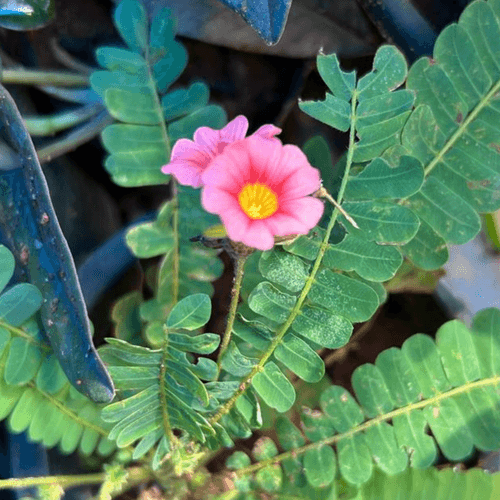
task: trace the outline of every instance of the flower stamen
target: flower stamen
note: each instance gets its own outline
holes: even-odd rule
[[[276,194],[269,188],[265,185],[260,183],[253,183],[244,185],[238,196],[238,201],[242,209],[247,216],[254,220],[267,218],[273,215],[278,210],[278,199]]]

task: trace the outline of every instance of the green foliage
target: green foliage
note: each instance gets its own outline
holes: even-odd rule
[[[141,458],[160,440],[154,460],[154,468],[158,467],[163,457],[174,447],[172,429],[180,429],[203,444],[209,438],[215,438],[216,432],[203,415],[219,404],[217,397],[224,397],[223,383],[203,384],[202,380],[211,381],[217,377],[216,363],[208,358],[198,357],[196,364],[188,353],[209,354],[217,348],[220,340],[218,335],[208,333],[202,334],[188,333],[201,327],[208,321],[211,311],[210,299],[205,294],[190,295],[176,304],[168,316],[163,327],[163,349],[152,350],[144,347],[134,346],[117,339],[108,339],[108,344],[100,351],[109,369],[121,399],[102,410],[102,418],[115,424],[108,438],[115,440],[119,447],[125,447],[140,439],[135,449],[133,459]]]
[[[481,228],[478,213],[492,212],[500,207],[498,192],[500,177],[498,170],[497,94],[500,87],[500,71],[498,62],[500,31],[500,12],[496,1],[472,3],[464,12],[459,22],[444,29],[436,42],[433,58],[421,58],[410,68],[405,89],[387,93],[404,82],[406,67],[394,47],[381,47],[375,59],[373,68],[378,68],[376,79],[373,73],[362,78],[355,89],[355,74],[342,72],[335,56],[318,56],[318,68],[332,94],[327,94],[326,101],[301,103],[302,110],[340,130],[346,130],[354,119],[359,140],[353,148],[353,161],[366,162],[382,154],[350,181],[345,192],[347,202],[342,205],[359,224],[365,236],[372,234],[377,242],[384,242],[387,235],[374,233],[364,219],[382,209],[376,198],[396,198],[400,206],[410,208],[421,220],[416,237],[399,243],[403,253],[424,269],[437,269],[447,260],[445,244],[462,244],[473,238]],[[359,203],[358,186],[370,169],[376,173],[374,162],[384,162],[394,176],[401,167],[393,168],[405,158],[424,165],[425,181],[420,189],[406,193],[391,193],[392,188],[401,184],[381,175],[389,192],[373,181],[373,189],[365,188],[370,200],[363,205]],[[360,102],[355,109],[349,110],[347,105],[354,94]],[[381,217],[374,217],[376,224],[380,225]],[[353,228],[346,224],[347,230],[353,235]],[[393,214],[401,223],[402,219],[394,212]],[[408,173],[408,179],[418,180]],[[379,81],[384,81],[383,86],[377,87]]]
[[[240,457],[227,465],[248,472],[261,471],[280,463],[283,470],[274,474],[285,474],[299,486],[307,481],[314,488],[330,486],[339,476],[350,484],[361,488],[362,498],[387,498],[382,496],[372,496],[386,481],[380,482],[383,475],[396,477],[409,468],[426,469],[437,459],[438,447],[446,458],[453,461],[467,459],[474,449],[491,450],[500,448],[500,418],[496,409],[500,401],[497,389],[500,375],[499,353],[500,345],[500,310],[486,309],[476,315],[471,331],[458,321],[449,321],[438,330],[435,341],[427,335],[417,334],[408,339],[401,348],[390,348],[378,355],[375,364],[360,365],[353,373],[352,384],[356,398],[340,386],[330,385],[320,396],[321,411],[302,408],[301,431],[286,417],[280,417],[275,424],[278,440],[285,453],[269,456],[254,448],[252,453],[258,464],[250,466]],[[398,482],[388,482],[386,491],[394,491]],[[257,487],[270,491],[254,477]],[[374,471],[378,471],[370,483]]]
[[[26,431],[30,440],[41,443],[48,447],[58,446],[63,453],[71,453],[78,449],[86,456],[97,450],[105,456],[114,450],[115,444],[107,439],[108,429],[100,417],[100,407],[76,391],[70,384],[51,349],[47,344],[33,316],[41,305],[42,299],[39,290],[31,284],[17,284],[0,295],[0,419],[8,418],[9,431],[16,433]],[[0,246],[0,281],[3,288],[11,278],[14,270],[14,259],[12,254],[5,246]]]
[[[177,89],[167,93],[170,87],[183,71],[187,63],[187,53],[183,45],[175,40],[175,25],[170,10],[166,8],[157,11],[150,24],[142,2],[134,0],[122,0],[115,11],[114,18],[115,25],[129,48],[102,47],[97,50],[96,56],[99,63],[105,70],[95,71],[91,77],[92,88],[101,96],[110,114],[121,123],[108,125],[101,134],[105,148],[110,154],[105,163],[106,168],[116,183],[126,187],[160,184],[170,179],[159,169],[169,161],[172,144],[180,138],[187,137],[191,138],[195,130],[201,125],[221,128],[226,122],[226,114],[220,106],[208,105],[209,91],[205,83],[197,82],[184,89]]]
[[[143,321],[165,320],[167,311],[174,305],[176,297],[185,297],[193,293],[213,294],[213,288],[210,282],[218,278],[222,272],[222,265],[214,250],[197,245],[188,240],[201,233],[202,229],[217,220],[214,216],[203,211],[200,204],[198,192],[190,188],[179,189],[178,208],[173,200],[160,207],[156,221],[137,225],[128,232],[126,238],[127,243],[137,257],[144,258],[163,256],[153,285],[157,294],[150,305],[155,305],[159,313],[153,318],[142,310]],[[135,310],[123,311],[123,316],[116,316],[115,320],[120,323],[125,321],[126,314],[136,315]],[[173,221],[178,216],[178,222]],[[177,238],[175,225],[177,223]],[[157,345],[153,340],[152,345]]]
[[[327,142],[318,136],[303,147],[311,163],[322,172],[323,184],[357,223],[358,228],[336,212],[325,211],[324,221],[308,235],[266,252],[256,252],[247,261],[238,314],[227,321],[232,336],[221,359],[214,360],[220,337],[203,331],[211,315],[211,284],[223,268],[214,251],[188,241],[218,221],[203,211],[195,190],[173,188],[173,199],[160,208],[156,221],[136,226],[127,234],[127,244],[140,259],[161,257],[157,270],[149,269],[145,278],[154,295],[146,302],[138,292],[129,293],[114,306],[115,335],[101,351],[117,388],[118,399],[102,410],[71,390],[52,354],[44,346],[35,322],[29,319],[40,305],[37,290],[21,284],[0,295],[0,417],[8,415],[12,431],[28,430],[29,437],[50,446],[58,443],[64,451],[133,447],[132,460],[141,460],[163,477],[173,472],[175,488],[213,452],[253,436],[254,430],[274,424],[277,442],[266,436],[255,440],[250,454],[237,450],[225,464],[235,473],[232,498],[250,500],[263,493],[275,499],[303,499],[484,498],[498,497],[499,480],[473,470],[463,475],[450,471],[428,470],[440,452],[448,461],[467,460],[475,450],[499,450],[500,311],[488,308],[475,317],[471,330],[454,320],[439,328],[435,341],[427,335],[415,334],[399,348],[386,349],[373,363],[357,367],[352,377],[353,393],[324,379],[325,367],[317,351],[322,348],[337,349],[348,343],[355,323],[369,320],[387,296],[382,283],[393,278],[407,257],[424,270],[438,269],[448,258],[447,245],[471,240],[479,229],[479,213],[499,208],[497,100],[500,84],[500,2],[480,0],[469,5],[458,23],[446,29],[438,39],[433,59],[422,58],[408,70],[403,55],[394,47],[382,46],[376,54],[371,72],[359,79],[354,72],[343,72],[335,55],[320,55],[316,64],[329,90],[324,101],[300,103],[301,110],[341,131],[351,131],[346,156],[334,166]],[[169,90],[186,65],[186,51],[174,38],[175,24],[167,10],[161,10],[150,23],[140,1],[122,0],[115,13],[115,23],[128,48],[100,48],[97,61],[107,70],[94,72],[91,83],[119,123],[107,127],[102,139],[110,155],[105,164],[115,181],[125,187],[164,183],[167,179],[159,169],[169,160],[172,144],[180,137],[190,137],[201,124],[221,128],[226,118],[220,108],[208,105],[209,89],[199,81],[184,89]],[[100,496],[109,498],[126,477],[123,467],[109,468]],[[291,374],[321,390],[308,407],[297,393]],[[14,264],[11,255],[0,247],[0,286],[9,282]],[[281,415],[301,403],[300,415]]]

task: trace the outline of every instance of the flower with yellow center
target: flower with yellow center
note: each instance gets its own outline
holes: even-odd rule
[[[240,192],[238,197],[238,201],[244,213],[254,220],[267,218],[273,215],[278,209],[278,202],[276,194],[264,184],[258,183],[251,184],[246,184]]]
[[[309,196],[317,191],[321,185],[319,171],[310,165],[305,155],[298,147],[291,145],[282,145],[278,140],[270,141],[254,135],[227,145],[222,152],[211,163],[201,176],[202,190],[202,206],[209,212],[218,214],[225,227],[230,240],[261,250],[267,250],[273,247],[275,238],[308,233],[319,221],[323,212],[323,204],[319,199]]]

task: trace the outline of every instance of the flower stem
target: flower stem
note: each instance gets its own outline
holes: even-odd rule
[[[233,287],[231,293],[231,302],[225,331],[219,353],[217,362],[219,375],[220,374],[222,361],[224,355],[229,345],[231,338],[232,330],[236,314],[239,298],[241,286],[244,274],[244,266],[248,255],[239,255],[237,259],[235,275]]]
[[[230,411],[238,399],[246,390],[250,384],[253,377],[261,371],[280,343],[291,325],[299,313],[304,302],[314,282],[316,276],[329,243],[329,238],[338,217],[339,211],[336,207],[333,212],[327,228],[316,259],[311,272],[300,295],[291,311],[289,316],[285,323],[279,328],[270,346],[261,358],[259,362],[243,380],[238,389],[233,395],[219,410],[210,420],[210,424],[215,424],[226,414]],[[353,93],[351,104],[351,126],[349,140],[349,146],[345,170],[339,192],[337,202],[340,206],[347,183],[355,147],[355,130],[356,116],[357,94],[356,89]]]
[[[18,69],[3,69],[0,80],[2,84],[46,85],[49,85],[71,87],[89,87],[89,77],[86,75],[76,74],[71,72],[59,71],[47,71]]]

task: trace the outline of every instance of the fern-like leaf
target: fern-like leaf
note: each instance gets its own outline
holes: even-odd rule
[[[462,244],[472,239],[480,229],[479,213],[493,212],[500,207],[499,134],[496,124],[498,116],[497,103],[500,86],[500,9],[497,2],[478,0],[465,9],[458,23],[448,26],[438,37],[432,58],[425,57],[418,60],[409,71],[405,89],[389,93],[385,91],[405,81],[405,63],[394,47],[382,47],[377,53],[374,63],[375,72],[360,79],[355,90],[355,74],[342,72],[335,56],[319,56],[317,61],[320,74],[332,92],[323,102],[301,102],[301,109],[316,118],[340,130],[346,130],[353,123],[359,138],[352,151],[353,162],[373,161],[369,166],[359,165],[360,173],[351,177],[346,187],[344,208],[357,222],[362,231],[358,231],[346,221],[342,221],[349,233],[379,243],[400,244],[402,252],[421,268],[429,270],[440,268],[448,258],[446,244]],[[425,180],[420,189],[404,194],[391,190],[399,185],[395,178],[401,170],[401,163],[418,162],[424,166]],[[411,223],[397,212],[405,206],[420,218],[420,225],[410,230]],[[354,93],[360,101],[354,114],[349,114],[348,103]],[[398,232],[392,233],[385,225],[392,226],[392,218],[397,218]],[[404,234],[405,224],[409,232]],[[398,235],[403,241],[397,242]]]
[[[165,455],[175,447],[174,429],[182,430],[187,436],[203,443],[216,436],[216,431],[209,423],[203,414],[213,410],[219,403],[217,397],[224,398],[223,385],[205,384],[201,381],[213,381],[217,376],[216,362],[200,356],[195,364],[188,353],[209,354],[217,348],[220,340],[218,335],[207,333],[198,335],[189,333],[202,327],[209,320],[211,309],[209,296],[197,293],[181,300],[171,311],[163,327],[163,348],[155,350],[129,344],[117,339],[108,339],[108,344],[100,351],[109,369],[121,399],[102,410],[102,416],[106,421],[115,423],[109,437],[115,440],[119,447],[127,446],[140,439],[134,451],[134,458],[141,457],[160,441],[153,463],[156,468]]]
[[[374,364],[364,364],[353,372],[352,383],[356,398],[342,387],[331,385],[320,396],[321,411],[304,408],[301,415],[302,432],[286,417],[279,417],[276,428],[279,442],[285,453],[261,459],[258,450],[253,452],[258,464],[241,467],[242,474],[260,471],[281,462],[284,473],[299,483],[305,480],[313,487],[327,487],[339,476],[351,484],[360,486],[369,481],[376,468],[389,476],[401,473],[408,468],[425,469],[434,463],[438,454],[438,446],[447,459],[456,461],[466,459],[474,449],[493,450],[500,448],[500,418],[497,410],[500,400],[497,387],[500,381],[500,310],[486,309],[475,315],[472,331],[458,321],[451,321],[439,328],[435,341],[427,335],[417,334],[408,339],[401,348],[391,348],[381,353]]]
[[[174,202],[168,202],[161,207],[154,222],[137,225],[128,232],[126,239],[128,245],[137,257],[144,258],[163,256],[154,285],[156,295],[143,310],[155,307],[157,314],[152,317],[146,313],[142,319],[150,322],[146,335],[153,346],[160,346],[164,340],[161,326],[174,303],[173,285],[177,284],[177,296],[182,298],[194,293],[213,294],[213,288],[210,282],[218,278],[222,272],[222,262],[218,259],[214,250],[199,246],[189,241],[192,237],[201,233],[203,229],[218,221],[215,217],[202,210],[197,192],[190,188],[179,189],[178,203],[181,207],[178,228],[181,245],[178,270],[173,264],[175,241],[175,235],[172,219],[174,208]],[[155,331],[159,331],[159,338],[155,338]]]
[[[111,453],[115,447],[114,443],[106,438],[110,428],[100,419],[100,407],[76,391],[70,384],[55,355],[44,339],[33,316],[42,304],[41,292],[32,284],[18,284],[0,294],[0,419],[8,418],[8,425],[11,432],[19,432],[26,431],[31,441],[40,442],[49,448],[58,445],[62,453],[71,453],[78,449],[85,455],[90,455],[96,448],[103,456]],[[6,247],[0,246],[0,290],[4,288],[12,276],[14,269],[14,259],[12,254]]]
[[[499,163],[500,137],[497,126],[498,110],[498,94],[500,87],[500,10],[497,2],[478,1],[470,5],[463,13],[458,23],[448,26],[440,35],[435,45],[433,58],[423,58],[416,62],[409,73],[407,87],[416,93],[416,108],[404,129],[402,140],[403,147],[423,163],[426,171],[426,182],[420,191],[408,200],[409,206],[447,243],[459,244],[471,240],[481,228],[478,213],[492,212],[500,207],[499,197],[500,179]]]
[[[186,89],[178,89],[167,93],[168,89],[183,71],[187,63],[187,53],[183,45],[175,40],[175,23],[169,9],[164,8],[157,12],[150,25],[144,8],[140,2],[135,0],[122,0],[115,11],[114,22],[129,48],[101,47],[96,52],[98,62],[105,70],[94,71],[90,79],[92,88],[102,97],[110,114],[122,123],[109,125],[102,133],[103,144],[110,154],[104,165],[117,184],[128,187],[161,184],[166,182],[169,178],[159,169],[169,161],[171,148],[175,141],[182,137],[191,137],[196,129],[202,125],[220,128],[226,123],[226,114],[220,106],[208,105],[209,89],[204,83],[196,82]]]

